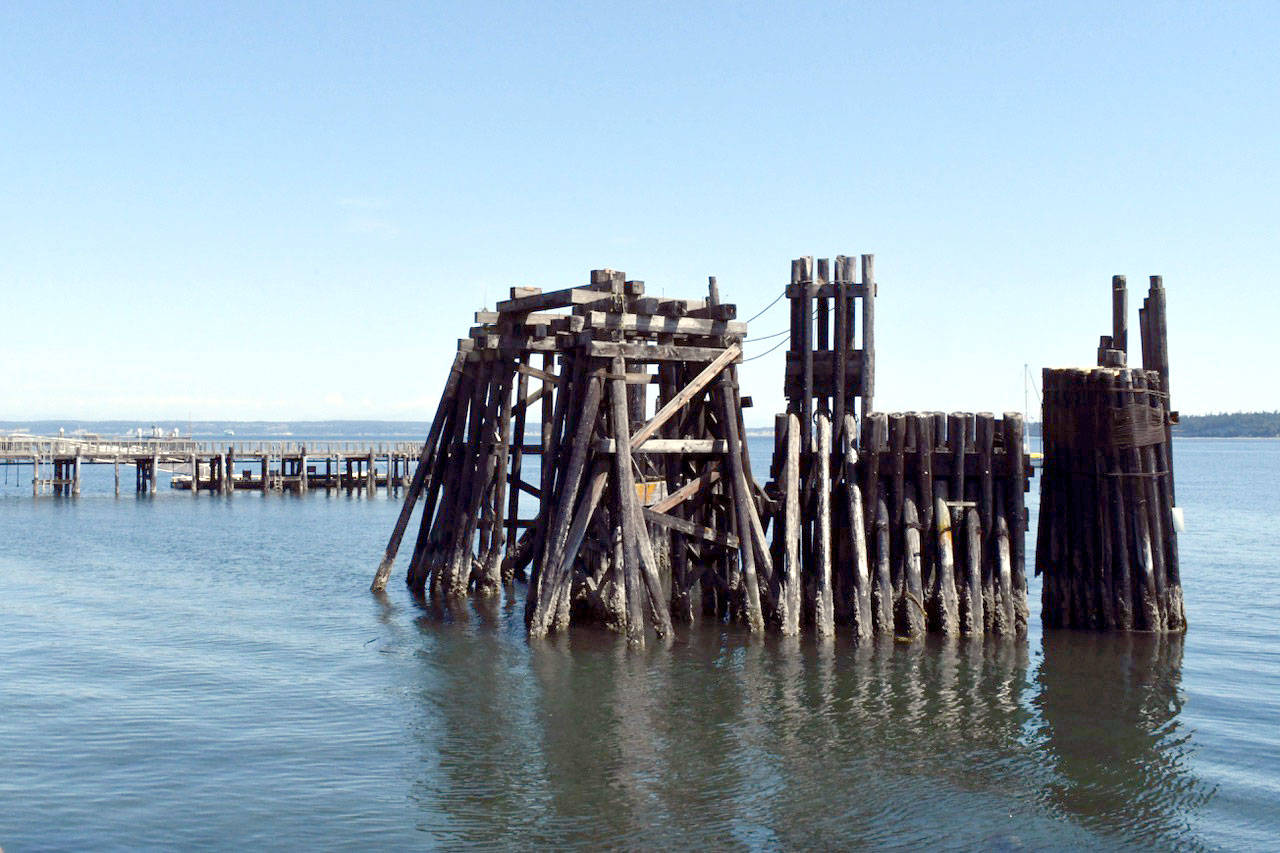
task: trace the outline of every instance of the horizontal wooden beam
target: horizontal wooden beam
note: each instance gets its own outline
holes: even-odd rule
[[[669,317],[658,315],[645,315],[626,313],[620,314],[591,310],[583,313],[587,324],[595,328],[615,329],[655,334],[685,334],[719,336],[726,335],[746,335],[748,324],[741,322],[727,322],[686,317]]]
[[[813,370],[816,378],[819,373],[830,374],[836,364],[836,352],[829,350],[815,350],[813,354]],[[801,376],[803,372],[802,353],[787,350],[785,364],[785,375],[789,377]],[[863,350],[850,350],[846,362],[846,372],[853,372],[860,371],[863,363]]]
[[[835,296],[835,283],[828,283],[817,287],[815,295],[819,298],[831,298]],[[867,296],[867,288],[862,284],[850,284],[845,284],[847,296],[862,297]],[[786,289],[787,298],[798,298],[804,295],[805,284],[789,284]]]
[[[636,343],[625,343],[601,341],[591,341],[588,345],[588,354],[593,357],[610,358],[619,357],[636,361],[675,361],[712,362],[725,352],[724,348],[667,345],[648,345]],[[734,361],[740,361],[741,357],[740,353]]]
[[[549,325],[556,320],[566,318],[571,315],[560,313],[532,313],[521,316],[515,316],[509,313],[505,314],[495,311],[477,311],[474,315],[475,323],[483,325],[495,325],[501,320],[513,321],[514,325],[534,326],[539,325]]]
[[[723,454],[728,451],[728,442],[720,439],[649,439],[642,447],[633,449],[632,453],[645,454]],[[601,453],[616,453],[615,439],[598,439],[594,444],[595,451]]]
[[[560,377],[556,375],[525,364],[517,364],[516,369],[518,372],[546,382],[550,382],[554,383],[560,381]]]

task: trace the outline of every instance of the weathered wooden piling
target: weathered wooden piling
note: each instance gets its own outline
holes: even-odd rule
[[[1124,276],[1115,276],[1112,291],[1112,335],[1101,338],[1097,369],[1045,369],[1043,375],[1043,436],[1045,460],[1035,570],[1043,575],[1042,618],[1046,627],[1120,631],[1185,631],[1186,619],[1180,580],[1174,510],[1171,428],[1177,416],[1170,408],[1164,289],[1160,276],[1151,277],[1149,293],[1139,312],[1143,368],[1130,368],[1127,363],[1127,298]]]

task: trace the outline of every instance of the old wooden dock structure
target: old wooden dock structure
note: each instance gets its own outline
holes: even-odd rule
[[[1023,452],[1021,415],[874,413],[874,258],[868,256],[794,261],[789,286],[792,321],[784,381],[789,411],[778,417],[772,479],[763,487],[752,478],[736,372],[746,330],[711,278],[707,295],[686,299],[646,296],[643,284],[612,270],[594,270],[587,285],[550,292],[518,287],[461,340],[436,416],[372,587],[383,589],[418,500],[424,504],[405,580],[417,596],[493,595],[526,578],[525,619],[531,636],[560,632],[581,621],[607,626],[637,643],[695,619],[725,620],[791,635],[810,625],[819,636],[890,634],[914,639],[931,630],[944,634],[1025,634],[1026,590],[1021,543],[1029,465]],[[528,410],[541,405],[539,441],[524,438]],[[541,459],[539,482],[524,479],[524,456]],[[520,492],[536,499],[536,512],[520,515]]]
[[[121,493],[121,469],[132,470],[136,494],[155,493],[164,472],[170,472],[170,486],[198,493],[232,494],[243,491],[306,493],[310,489],[348,489],[374,493],[379,487],[393,491],[406,485],[412,478],[418,455],[418,442],[317,441],[313,442],[273,441],[208,442],[181,438],[115,438],[62,436],[54,437],[20,435],[0,437],[0,466],[31,469],[32,495],[74,496],[80,494],[82,466],[107,465],[114,467],[114,493]]]

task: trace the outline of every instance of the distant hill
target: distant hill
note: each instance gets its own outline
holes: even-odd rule
[[[1268,412],[1246,412],[1197,415],[1181,415],[1179,424],[1174,427],[1174,436],[1184,438],[1280,438],[1280,411]],[[1028,431],[1031,436],[1040,436],[1040,422],[1028,423]]]
[[[1226,413],[1199,415],[1183,415],[1174,430],[1175,437],[1280,437],[1280,411],[1268,412]]]

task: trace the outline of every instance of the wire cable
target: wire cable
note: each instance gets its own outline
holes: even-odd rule
[[[753,341],[751,342],[769,340],[784,335],[790,335],[790,329],[786,329],[769,335],[761,336],[751,336],[743,339],[746,341]]]
[[[768,355],[783,345],[789,342],[789,336],[788,338],[780,341],[768,350],[752,357],[743,359],[742,363],[753,361]]]
[[[773,301],[768,304],[755,315],[745,322],[749,323],[757,319],[774,306],[786,293],[786,289],[784,288]]]

